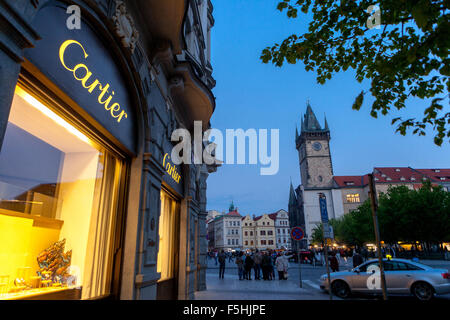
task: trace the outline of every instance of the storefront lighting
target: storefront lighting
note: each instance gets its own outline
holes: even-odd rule
[[[45,106],[40,102],[24,90],[18,86],[16,86],[15,93],[21,97],[33,107],[38,110],[46,116],[51,119],[56,123],[64,128],[82,141],[90,145],[91,143],[90,139],[58,115]]]

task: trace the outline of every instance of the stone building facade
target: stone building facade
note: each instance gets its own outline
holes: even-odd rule
[[[216,83],[212,76],[210,31],[214,24],[211,0],[158,0],[121,1],[121,0],[5,0],[0,2],[0,181],[8,188],[1,190],[0,218],[44,222],[48,236],[42,238],[39,248],[30,247],[30,252],[40,252],[57,240],[64,241],[67,250],[72,249],[72,265],[77,264],[83,275],[80,288],[67,290],[57,298],[69,299],[111,297],[116,299],[190,299],[196,290],[205,290],[206,251],[206,178],[217,168],[202,164],[176,164],[171,161],[171,151],[175,143],[170,140],[173,130],[180,128],[188,130],[194,136],[194,121],[202,121],[202,131],[209,128],[209,122],[215,108],[215,99],[211,91]],[[87,203],[89,210],[77,212],[93,212],[81,234],[86,234],[85,247],[78,249],[73,238],[77,234],[69,207],[61,207],[58,201],[70,194],[59,192],[64,189],[80,187],[82,183],[91,183],[93,207]],[[64,180],[64,172],[74,175],[87,168],[76,169],[76,152],[89,150],[99,164],[82,159],[98,179],[78,180],[80,186],[74,186]],[[26,172],[19,167],[23,161],[12,148],[19,136],[28,138],[23,154],[33,149],[37,159],[42,157],[41,166]],[[50,160],[48,150],[65,156],[50,159],[62,167],[60,174],[43,165]],[[27,116],[36,113],[43,125],[36,127]],[[7,267],[28,267],[28,262],[18,261],[16,266],[0,262]],[[83,202],[72,198],[73,210]],[[57,142],[58,133],[71,138]],[[13,203],[21,202],[24,206],[14,206]],[[40,212],[41,216],[26,213]],[[7,166],[13,162],[17,168]],[[79,16],[80,28],[76,27]],[[0,246],[0,250],[11,250]]]
[[[269,215],[270,218],[275,221],[275,226],[276,248],[279,249],[285,248],[283,249],[289,250],[292,248],[291,243],[290,230],[289,213],[282,209],[278,211]]]
[[[214,234],[215,238],[214,243],[216,249],[231,250],[242,249],[242,225],[241,221],[242,217],[239,213],[237,208],[232,207],[228,213],[218,216],[214,220]]]

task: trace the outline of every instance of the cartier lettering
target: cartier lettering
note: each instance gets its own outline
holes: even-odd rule
[[[127,118],[127,114],[120,105],[120,104],[113,101],[115,93],[113,89],[111,88],[109,83],[103,84],[97,79],[94,79],[93,74],[85,64],[79,63],[72,67],[66,65],[64,58],[65,51],[72,45],[77,45],[82,49],[84,56],[84,60],[88,59],[88,55],[82,44],[75,40],[67,40],[61,45],[59,52],[60,62],[64,68],[72,73],[74,78],[81,82],[82,87],[86,89],[91,94],[98,95],[97,100],[99,104],[104,106],[105,110],[109,112],[112,117],[119,123],[125,118]]]

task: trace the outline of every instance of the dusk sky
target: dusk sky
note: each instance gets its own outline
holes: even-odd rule
[[[358,83],[352,71],[341,72],[323,86],[316,83],[316,73],[305,71],[302,62],[278,68],[271,64],[263,64],[259,58],[264,48],[280,42],[286,37],[294,33],[301,33],[307,29],[308,20],[303,15],[298,19],[288,19],[285,14],[276,10],[277,0],[213,0],[215,24],[212,30],[212,64],[217,85],[213,91],[217,99],[215,112],[211,120],[212,127],[222,130],[225,135],[225,129],[280,129],[280,170],[275,176],[260,176],[260,165],[224,165],[208,177],[208,210],[227,211],[232,199],[242,215],[270,213],[288,208],[290,178],[295,188],[301,183],[298,154],[295,145],[295,127],[300,128],[300,117],[305,112],[308,99],[322,127],[325,113],[331,132],[330,145],[334,175],[362,175],[371,172],[374,167],[392,166],[422,168],[450,168],[450,145],[445,141],[441,147],[434,145],[431,130],[424,138],[409,133],[406,137],[396,133],[391,121],[395,116],[420,117],[429,101],[415,100],[408,101],[408,109],[375,119],[368,115],[372,101],[367,95],[361,111],[354,111],[351,107],[358,93],[369,88],[368,82]]]

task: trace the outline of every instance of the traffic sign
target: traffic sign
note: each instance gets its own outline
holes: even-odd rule
[[[304,233],[303,229],[299,227],[294,227],[291,231],[291,238],[296,241],[299,241],[303,239],[305,234]]]

